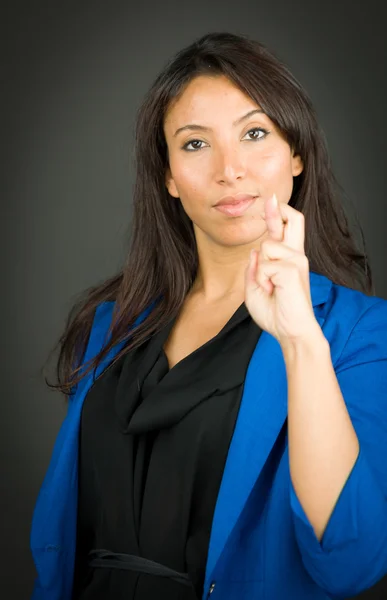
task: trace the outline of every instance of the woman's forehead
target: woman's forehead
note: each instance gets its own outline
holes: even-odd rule
[[[253,116],[253,110],[258,114],[265,116],[261,106],[226,78],[219,78],[200,76],[190,82],[179,96],[171,102],[165,115],[164,124],[172,135],[175,134],[175,129],[190,124],[192,119],[200,119],[200,125],[205,126],[206,122],[223,114],[232,119],[231,124],[235,124],[249,112]]]

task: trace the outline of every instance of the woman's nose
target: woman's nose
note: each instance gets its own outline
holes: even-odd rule
[[[217,160],[217,166],[216,171],[218,180],[229,182],[235,180],[244,176],[246,172],[246,167],[245,162],[240,152],[231,149],[231,150],[221,152]]]

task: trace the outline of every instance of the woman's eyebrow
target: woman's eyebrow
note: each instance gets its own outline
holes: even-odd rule
[[[187,130],[211,131],[211,128],[196,124],[188,124],[184,126],[177,129],[173,135],[174,138],[181,132]],[[245,120],[257,113],[264,113],[263,109],[253,109],[235,121],[233,124],[234,127],[238,125]]]

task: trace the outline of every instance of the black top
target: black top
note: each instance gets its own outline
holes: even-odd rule
[[[158,333],[120,359],[99,377],[87,394],[82,412],[79,451],[79,490],[77,544],[73,600],[196,600],[202,597],[209,539],[214,510],[226,459],[240,404],[247,367],[261,332],[242,303],[222,330],[213,338],[178,363],[170,370],[163,346],[174,324],[175,318]],[[185,583],[177,578],[141,572],[132,564],[129,570],[118,568],[121,561],[96,561],[91,567],[89,551],[100,549],[149,559],[185,575]]]

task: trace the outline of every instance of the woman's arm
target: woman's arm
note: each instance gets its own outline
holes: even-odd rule
[[[346,406],[332,363],[329,344],[321,329],[317,327],[317,332],[308,339],[282,348],[286,367],[288,388],[288,428],[290,472],[294,489],[313,528],[318,540],[321,540],[330,516],[347,479],[356,461],[359,451],[359,441]]]
[[[288,378],[289,394],[288,406],[289,450],[291,480],[290,499],[294,517],[295,532],[305,566],[316,582],[335,598],[347,598],[369,588],[387,573],[387,302],[383,300],[375,303],[365,311],[353,329],[340,358],[334,368],[325,345],[316,343],[315,347],[284,350]]]

